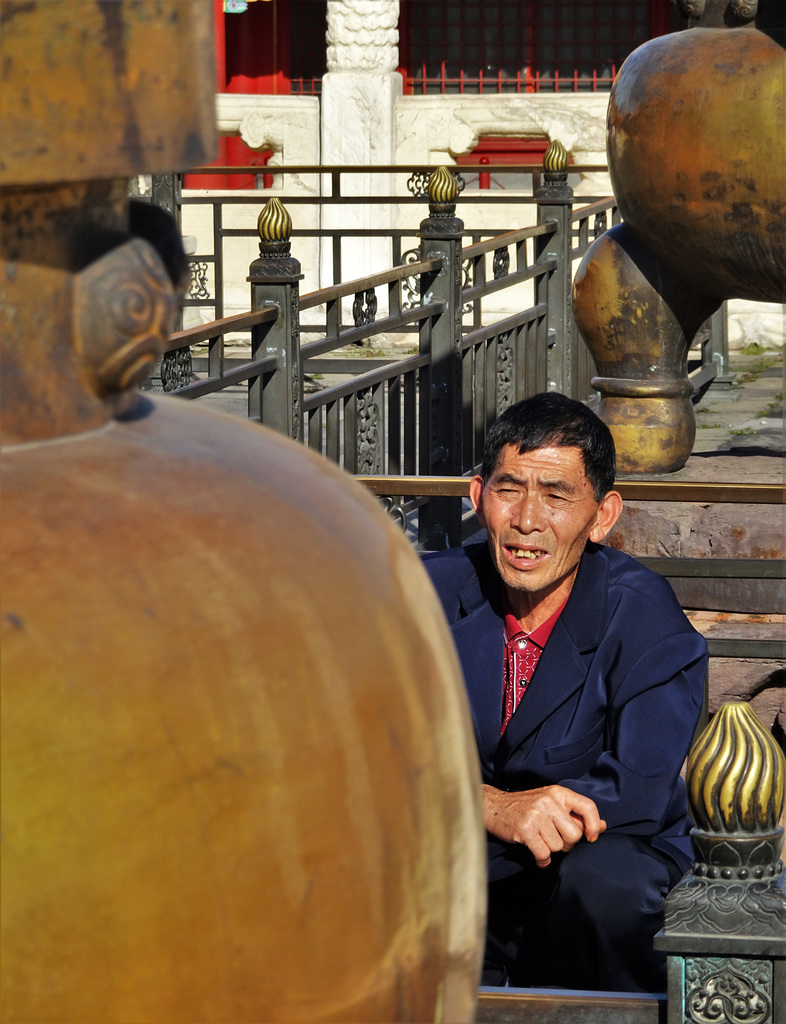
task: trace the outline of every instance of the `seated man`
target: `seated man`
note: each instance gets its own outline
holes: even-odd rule
[[[690,865],[689,822],[684,782],[679,775],[700,713],[706,658],[706,641],[690,626],[666,580],[623,553],[600,545],[621,512],[621,496],[614,490],[615,454],[610,430],[585,405],[550,392],[530,398],[506,410],[488,432],[481,475],[471,479],[471,499],[489,542],[423,556],[424,563],[442,601],[462,664],[474,722],[482,772],[484,818],[488,834],[489,910],[483,984],[656,992],[665,990],[665,957],[652,951],[652,938],[661,925],[663,898]]]

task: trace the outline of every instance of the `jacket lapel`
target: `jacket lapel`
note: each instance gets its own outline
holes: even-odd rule
[[[510,721],[500,743],[497,763],[498,767],[505,763],[519,746],[563,703],[584,684],[590,661],[585,655],[597,647],[601,639],[608,588],[608,569],[599,546],[589,543],[583,555],[575,582],[568,601],[549,638],[522,701]]]
[[[500,735],[502,703],[504,648],[504,627],[502,615],[500,582],[484,544],[474,560],[475,570],[458,594],[462,616],[450,627],[463,669],[475,726],[479,755],[484,772],[491,773]]]
[[[463,667],[468,696],[474,719],[479,753],[484,771],[491,773],[500,737],[502,702],[504,647],[504,632],[503,621],[488,604],[484,604],[452,626],[454,641]]]

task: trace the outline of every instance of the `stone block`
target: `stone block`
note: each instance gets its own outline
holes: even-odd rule
[[[740,503],[640,502],[628,500],[607,544],[636,556],[706,558],[784,558],[784,506]],[[679,579],[670,581],[683,607],[731,612],[762,613],[786,613],[786,597],[782,579],[762,580]]]

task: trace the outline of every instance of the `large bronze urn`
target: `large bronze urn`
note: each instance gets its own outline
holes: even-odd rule
[[[471,1020],[478,978],[485,894],[479,775],[460,671],[437,600],[407,542],[367,495],[342,474],[281,435],[168,398],[141,397],[136,388],[164,346],[182,283],[183,259],[166,224],[152,214],[129,216],[126,176],[201,162],[209,156],[213,118],[208,55],[211,5],[170,0],[120,3],[51,1],[3,6],[3,157],[0,196],[2,235],[2,762],[0,1020],[149,1023]]]
[[[597,363],[598,376],[593,382],[601,394],[600,414],[614,433],[623,473],[668,472],[681,468],[692,451],[695,429],[687,371],[688,349],[701,323],[727,298],[780,301],[786,299],[786,131],[784,21],[781,0],[679,0],[691,26],[685,31],[651,40],[633,52],[619,72],[610,96],[607,143],[610,175],[623,223],[599,238],[588,250],[574,280],[574,306],[577,323]]]

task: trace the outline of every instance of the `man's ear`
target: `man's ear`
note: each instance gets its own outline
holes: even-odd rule
[[[486,524],[482,509],[483,480],[481,476],[477,475],[471,479],[469,495],[475,512],[481,527],[485,528]]]
[[[622,510],[622,499],[619,493],[613,490],[608,492],[600,502],[595,522],[590,533],[590,540],[596,543],[601,543],[615,524]]]

